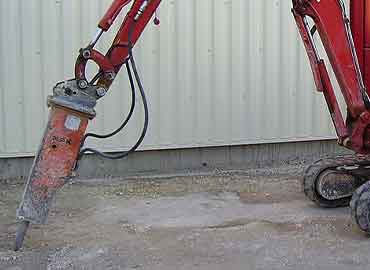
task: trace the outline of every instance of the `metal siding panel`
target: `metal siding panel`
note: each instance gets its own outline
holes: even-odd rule
[[[214,112],[212,124],[212,142],[216,143],[220,143],[224,140],[228,140],[231,122],[230,115],[230,107],[228,101],[230,98],[230,67],[229,63],[231,47],[230,38],[229,34],[231,29],[228,20],[229,5],[230,1],[215,1],[213,23],[214,26],[213,31],[214,60],[213,75],[214,83],[213,94]]]
[[[179,40],[177,49],[178,59],[178,85],[176,90],[178,94],[177,98],[179,99],[178,116],[177,120],[179,124],[178,128],[179,132],[179,136],[177,139],[184,145],[193,143],[195,138],[194,134],[195,128],[194,116],[196,113],[195,92],[197,91],[194,84],[194,71],[193,67],[195,66],[194,38],[195,34],[194,29],[194,0],[188,1],[178,1],[178,14],[177,18],[178,22]]]
[[[291,5],[290,1],[281,1],[281,24],[282,26],[279,31],[279,35],[284,38],[281,39],[280,53],[281,65],[281,76],[279,93],[285,97],[283,101],[280,97],[281,115],[281,138],[288,138],[295,132],[296,112],[294,104],[297,104],[297,78],[296,74],[298,63],[300,60],[300,54],[298,51],[299,45],[296,41],[300,38],[298,35],[295,24],[292,20],[291,12],[290,9]],[[285,103],[290,105],[286,107]]]
[[[213,42],[213,0],[206,0],[204,1],[196,1],[195,10],[197,21],[197,29],[195,39],[196,45],[195,49],[197,56],[196,60],[197,64],[195,67],[195,75],[194,79],[196,82],[197,87],[196,92],[196,100],[197,112],[196,116],[197,120],[196,133],[197,138],[196,143],[200,144],[203,139],[203,143],[210,144],[211,138],[210,134],[213,121],[211,120],[213,113],[212,99],[213,91],[213,57],[214,53]]]
[[[24,90],[22,73],[23,59],[21,52],[21,23],[18,19],[21,14],[21,7],[19,1],[7,1],[4,6],[4,9],[9,11],[1,15],[5,18],[4,26],[8,26],[11,25],[13,27],[6,27],[2,28],[3,32],[1,36],[6,37],[6,41],[9,46],[5,46],[5,56],[2,63],[5,67],[2,71],[3,75],[4,83],[3,104],[5,113],[4,125],[5,141],[6,142],[5,151],[16,153],[25,149],[24,118],[23,104],[24,100],[23,91]]]
[[[24,127],[25,131],[22,135],[26,144],[24,151],[27,152],[32,152],[34,148],[40,141],[43,129],[44,129],[43,122],[41,121],[45,106],[44,97],[42,93],[42,83],[41,59],[40,26],[39,5],[34,1],[27,1],[22,4],[22,17],[27,23],[22,24],[22,44],[23,65],[20,69],[20,74],[23,74],[22,78],[24,93],[24,112],[23,117],[25,125]]]
[[[248,51],[246,38],[244,29],[245,29],[247,17],[245,15],[247,1],[235,1],[231,3],[231,45],[232,43],[230,69],[231,75],[230,90],[231,116],[230,122],[232,123],[230,133],[230,137],[234,140],[240,140],[244,138],[243,132],[245,129],[246,124],[244,114],[244,108],[246,107],[244,94],[248,91],[246,89],[248,80],[244,80],[247,76],[248,72],[246,69],[247,62],[243,59],[247,59],[246,55]]]
[[[0,152],[2,153],[6,153],[5,127],[5,99],[4,101],[6,87],[5,86],[5,75],[4,77],[5,69],[5,65],[3,64],[1,65],[0,66]],[[7,25],[5,16],[2,16],[2,12],[1,11],[5,9],[5,1],[0,1],[0,10],[1,14],[0,19],[0,34],[3,34]],[[4,42],[0,42],[0,59],[5,59],[5,44]]]
[[[262,140],[263,132],[264,132],[262,127],[263,123],[263,114],[269,108],[264,108],[263,105],[264,90],[263,83],[265,79],[264,68],[265,50],[264,45],[264,40],[265,10],[265,1],[249,1],[249,12],[250,24],[248,36],[250,44],[249,60],[250,70],[249,76],[250,80],[248,84],[250,93],[249,98],[249,107],[250,109],[248,113],[251,117],[248,122],[250,130],[250,136],[246,137],[251,140],[258,141]]]
[[[159,12],[161,19],[160,28],[150,25],[135,49],[137,62],[150,104],[150,123],[148,135],[141,149],[161,149],[185,147],[227,145],[309,140],[335,137],[327,109],[322,95],[314,92],[314,85],[306,56],[290,12],[291,1],[279,0],[248,1],[242,0],[207,0],[197,1],[163,0]],[[0,68],[0,102],[1,106],[0,127],[0,157],[31,154],[36,150],[47,116],[45,99],[56,82],[73,76],[74,62],[80,47],[86,44],[94,33],[98,20],[110,4],[111,0],[71,0],[43,1],[31,0],[27,1],[0,1],[0,35],[7,38],[1,41],[0,48],[3,64]],[[97,107],[98,117],[93,122],[89,131],[107,132],[116,127],[128,111],[131,98],[126,74],[123,70],[114,84],[110,93]],[[135,142],[143,124],[143,112],[140,99],[137,95],[137,111],[126,131],[102,144],[93,140],[89,144],[100,147],[107,151],[126,149]],[[104,52],[108,48],[118,27],[117,23],[104,37],[97,47]]]
[[[264,116],[262,121],[263,125],[262,127],[263,131],[262,138],[267,139],[276,139],[280,137],[281,129],[280,130],[281,114],[280,110],[282,98],[286,97],[284,92],[282,94],[280,81],[281,77],[281,71],[282,67],[280,61],[281,53],[280,48],[282,39],[280,33],[280,21],[281,17],[280,8],[280,0],[266,1],[265,10],[265,16],[266,20],[264,24],[265,35],[264,40],[265,55],[264,64],[264,72],[263,89],[264,93],[263,98],[264,102],[260,105],[269,110],[264,110]]]
[[[177,113],[176,98],[176,62],[177,52],[175,48],[177,28],[176,21],[176,7],[175,2],[171,1],[163,2],[159,12],[161,19],[161,29],[159,39],[160,46],[159,73],[161,80],[159,81],[158,104],[158,115],[160,123],[158,130],[160,138],[159,137],[160,144],[164,147],[175,144],[177,140],[176,137],[176,131],[173,127],[173,116]]]

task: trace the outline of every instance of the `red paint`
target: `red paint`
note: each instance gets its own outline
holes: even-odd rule
[[[370,48],[370,2],[369,0],[365,0],[363,4],[363,14],[362,18],[363,20],[363,24],[361,28],[364,30],[362,30],[364,33],[364,47],[366,48]],[[357,1],[362,2],[362,1],[357,0]],[[359,16],[360,18],[362,17],[360,16]]]
[[[26,220],[38,223],[45,223],[49,209],[50,203],[56,191],[60,189],[67,181],[70,177],[79,153],[81,141],[85,133],[88,123],[88,116],[62,107],[54,106],[50,111],[48,123],[43,138],[42,143],[35,159],[28,181],[22,203],[18,211],[19,216]],[[72,130],[65,126],[66,120],[68,116],[73,116],[80,121]]]
[[[369,68],[370,60],[370,0],[357,0],[355,1],[351,1],[351,25],[354,38],[359,59],[364,80],[368,92],[370,95],[370,66]]]
[[[86,67],[88,60],[92,60],[93,61],[99,66],[100,70],[107,74],[111,72],[115,73],[115,69],[109,59],[99,52],[93,49],[90,50],[91,55],[89,59],[85,59],[82,55],[79,56],[76,62],[75,69],[75,78],[79,80],[86,80]]]
[[[99,27],[105,31],[108,31],[121,11],[131,0],[115,0],[111,5],[107,11],[104,16],[99,23]]]
[[[132,5],[121,26],[115,38],[111,47],[105,56],[92,49],[93,53],[90,60],[91,60],[97,63],[102,71],[106,73],[111,71],[112,67],[115,73],[119,72],[122,66],[129,55],[128,45],[129,37],[129,32],[132,31],[131,36],[131,40],[132,46],[134,46],[157,9],[161,2],[161,0],[150,0],[139,18],[135,21],[135,17],[138,13],[144,1],[145,0],[134,0]],[[116,19],[122,8],[128,4],[132,0],[115,0],[99,24],[99,27],[106,31],[107,31]],[[86,60],[81,56],[77,59],[75,68],[76,78],[79,79],[85,79]],[[106,89],[109,89],[114,80],[103,76],[97,83],[98,85],[102,86]]]
[[[324,91],[323,87],[320,72],[319,65],[318,67],[319,62],[317,60],[315,56],[315,52],[313,44],[310,40],[309,35],[305,28],[302,16],[300,16],[293,8],[293,14],[295,19],[301,36],[307,53],[308,54],[311,67],[313,74],[314,80],[316,85],[316,89],[320,92]]]
[[[350,44],[347,35],[345,24],[343,19],[341,6],[338,0],[313,1],[309,0],[293,0],[293,12],[310,61],[317,88],[324,94],[340,143],[353,150],[358,153],[370,153],[369,143],[370,141],[369,135],[370,115],[365,106],[361,93],[361,86],[358,80],[355,67],[355,60],[352,54]],[[351,4],[352,28],[358,54],[360,65],[365,76],[365,82],[370,83],[370,74],[367,68],[370,63],[370,52],[366,46],[370,45],[370,0],[353,0]],[[304,26],[303,19],[306,16],[311,17],[315,23],[325,49],[339,85],[347,106],[348,116],[345,122],[338,105],[337,99],[324,62],[322,59],[318,59],[314,52],[314,46],[309,38],[310,34]]]
[[[55,107],[51,110],[49,120],[43,140],[43,143],[36,159],[31,175],[31,189],[41,191],[46,196],[53,192],[64,185],[66,178],[70,177],[72,170],[74,167],[76,159],[79,153],[81,141],[84,135],[88,122],[88,117],[63,108]],[[81,120],[78,130],[70,130],[64,126],[68,115],[73,115],[77,117]]]
[[[364,63],[364,53],[363,49],[365,33],[364,30],[365,30],[364,26],[365,4],[365,0],[352,0],[350,3],[351,24],[352,32],[354,40],[356,47],[357,54],[361,68],[363,71]]]
[[[349,132],[346,126],[337,100],[335,94],[333,87],[330,81],[330,78],[325,65],[324,61],[321,60],[318,65],[320,74],[321,82],[323,86],[323,93],[327,102],[330,114],[334,124],[339,140],[343,140],[345,138],[349,136]]]

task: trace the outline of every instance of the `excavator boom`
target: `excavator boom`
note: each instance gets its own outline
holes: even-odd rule
[[[370,100],[364,84],[361,70],[350,26],[350,21],[345,8],[343,1],[339,0],[313,1],[311,0],[293,0],[293,13],[310,61],[317,89],[323,93],[326,99],[331,116],[336,129],[340,144],[359,153],[370,153],[369,140],[366,136],[370,122],[370,115],[368,109],[370,106]],[[333,87],[324,60],[321,58],[313,37],[314,31],[311,31],[309,24],[309,18],[313,21],[313,29],[317,30],[339,85],[342,94],[346,103],[348,115],[346,122],[340,111]]]
[[[348,16],[343,0],[293,0],[293,13],[310,61],[317,89],[324,94],[338,137],[338,143],[343,146],[354,151],[355,155],[342,157],[322,159],[310,166],[305,173],[303,183],[305,194],[318,205],[324,207],[337,207],[350,205],[353,218],[362,231],[370,233],[370,185],[368,181],[370,174],[370,103],[368,86],[370,82],[370,74],[368,69],[370,58],[369,24],[370,14],[367,7],[369,1],[361,0],[351,0],[350,5],[352,22]],[[337,101],[337,97],[325,64],[330,64],[345,101],[347,114],[345,120]],[[316,45],[314,36],[317,31],[329,61],[326,63],[321,57]]]

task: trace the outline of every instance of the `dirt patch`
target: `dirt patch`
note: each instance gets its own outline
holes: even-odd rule
[[[370,240],[351,223],[348,209],[319,209],[302,195],[298,175],[275,174],[259,175],[235,173],[209,176],[169,177],[161,179],[141,179],[136,183],[132,179],[128,182],[115,181],[101,185],[94,183],[77,183],[67,186],[58,194],[47,225],[32,226],[26,239],[24,251],[17,253],[11,251],[15,229],[14,215],[22,190],[22,186],[1,185],[0,210],[0,270],[24,269],[31,270],[48,269],[148,269],[152,270],[193,269],[245,269],[246,265],[251,269],[333,269],[337,270],[354,269],[368,269],[370,265],[368,257]]]
[[[262,184],[263,187],[258,189],[259,192],[252,192],[244,191],[238,192],[240,199],[243,203],[249,204],[272,203],[287,202],[304,199],[304,194],[300,191],[302,190],[300,180],[298,179],[286,179],[284,178],[279,181],[269,181]]]

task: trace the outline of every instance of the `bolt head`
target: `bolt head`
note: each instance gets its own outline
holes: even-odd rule
[[[87,49],[83,51],[82,56],[86,59],[90,59],[91,55],[91,54],[90,50],[87,50]]]
[[[82,89],[84,89],[88,87],[88,82],[85,80],[80,80],[78,83],[79,87]]]
[[[107,78],[108,79],[112,81],[115,79],[116,74],[113,72],[109,72],[109,74],[108,72],[106,76]]]
[[[96,92],[99,97],[104,97],[105,96],[107,92],[106,89],[105,89],[101,87],[97,89]]]

